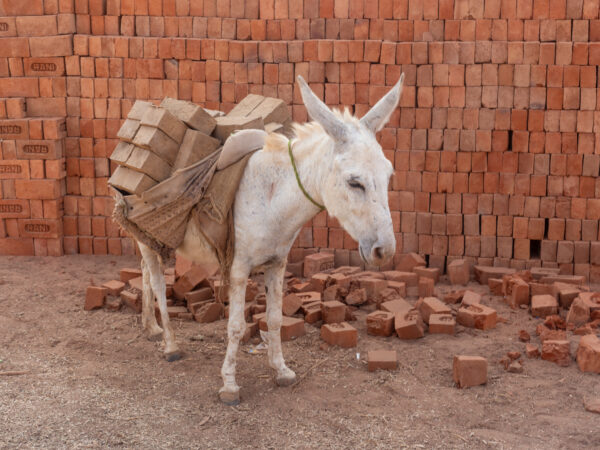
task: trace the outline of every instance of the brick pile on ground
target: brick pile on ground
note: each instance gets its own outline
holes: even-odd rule
[[[246,129],[263,129],[267,131],[287,132],[292,121],[287,106],[283,100],[252,94],[247,96],[226,115],[218,111],[207,110],[193,103],[166,97],[158,107],[147,101],[136,101],[116,136],[121,140],[113,152],[110,159],[117,167],[109,181],[111,185],[131,194],[140,194],[171,176],[177,170],[190,166],[216,151],[234,131]]]
[[[531,335],[525,330],[520,331],[519,340],[525,344],[524,352],[528,358],[539,358],[556,363],[561,366],[569,366],[575,358],[581,371],[600,373],[600,341],[596,335],[600,326],[600,293],[590,291],[585,282],[585,276],[560,274],[560,270],[556,268],[534,268],[524,271],[507,268],[474,266],[475,274],[480,283],[488,285],[492,293],[503,296],[509,307],[528,310],[532,317],[541,319],[535,330],[535,335],[540,344],[531,344]],[[509,372],[522,372],[523,362],[520,352],[510,352],[499,361]],[[572,335],[581,336],[575,355],[571,352],[571,339]]]

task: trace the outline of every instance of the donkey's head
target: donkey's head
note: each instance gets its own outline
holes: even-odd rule
[[[313,93],[302,77],[298,78],[303,101],[311,118],[320,124],[333,141],[333,157],[331,162],[323,161],[328,170],[320,193],[329,214],[337,219],[344,228],[358,243],[361,256],[369,265],[383,265],[395,252],[395,239],[388,202],[388,184],[393,171],[393,166],[384,155],[380,146],[375,137],[375,133],[382,129],[397,106],[401,95],[404,77],[403,73],[398,82],[360,121],[348,114],[343,115],[332,111]]]

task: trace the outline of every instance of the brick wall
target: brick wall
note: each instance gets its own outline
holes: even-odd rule
[[[396,166],[389,199],[400,251],[414,251],[428,256],[429,264],[440,267],[462,255],[480,263],[524,267],[535,265],[560,266],[564,272],[600,278],[600,248],[597,243],[600,214],[598,65],[600,61],[600,22],[598,0],[50,0],[0,0],[0,136],[3,140],[0,167],[0,254],[58,254],[65,253],[132,254],[135,247],[108,218],[113,206],[106,183],[111,169],[108,158],[116,143],[115,134],[135,99],[155,100],[172,96],[226,111],[250,92],[285,99],[298,122],[307,118],[293,78],[301,73],[329,106],[348,105],[361,116],[403,73],[407,73],[401,106],[379,137],[385,154]],[[314,248],[332,247],[340,264],[356,258],[356,244],[324,213],[303,229],[290,257],[296,260]]]

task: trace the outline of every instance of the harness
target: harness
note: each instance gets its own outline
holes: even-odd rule
[[[298,173],[294,158],[292,151],[291,140],[288,140],[288,146],[289,154],[294,172],[297,182],[301,190],[308,200],[310,201],[321,210],[326,210],[325,206],[322,205],[314,200],[306,190],[302,184]]]

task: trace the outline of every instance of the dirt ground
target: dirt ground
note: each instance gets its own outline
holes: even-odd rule
[[[277,388],[264,353],[247,353],[252,344],[244,345],[238,359],[238,383],[241,387],[242,404],[231,408],[220,403],[216,394],[221,385],[220,368],[226,347],[226,321],[208,324],[174,321],[177,337],[186,357],[170,364],[163,359],[159,343],[149,342],[142,336],[139,316],[127,311],[83,311],[84,292],[92,277],[98,283],[118,277],[118,269],[135,265],[135,258],[70,256],[58,258],[0,257],[0,371],[27,371],[21,376],[0,376],[0,448],[116,448],[446,448],[596,448],[600,439],[600,415],[584,411],[583,397],[598,392],[599,375],[581,373],[574,362],[567,369],[542,360],[525,360],[523,374],[507,373],[497,361],[508,351],[525,349],[516,337],[521,328],[533,334],[539,320],[531,319],[526,311],[512,311],[497,297],[483,299],[509,321],[488,332],[459,328],[456,336],[430,335],[417,341],[367,336],[363,311],[358,314],[359,342],[356,349],[340,349],[321,345],[318,328],[307,324],[307,335],[284,345],[285,359],[301,380],[295,387]],[[452,382],[452,359],[455,354],[480,355],[489,358],[488,385],[459,390]],[[366,371],[366,352],[373,349],[397,349],[401,364],[395,372]],[[576,349],[576,337],[572,339],[572,355]]]

